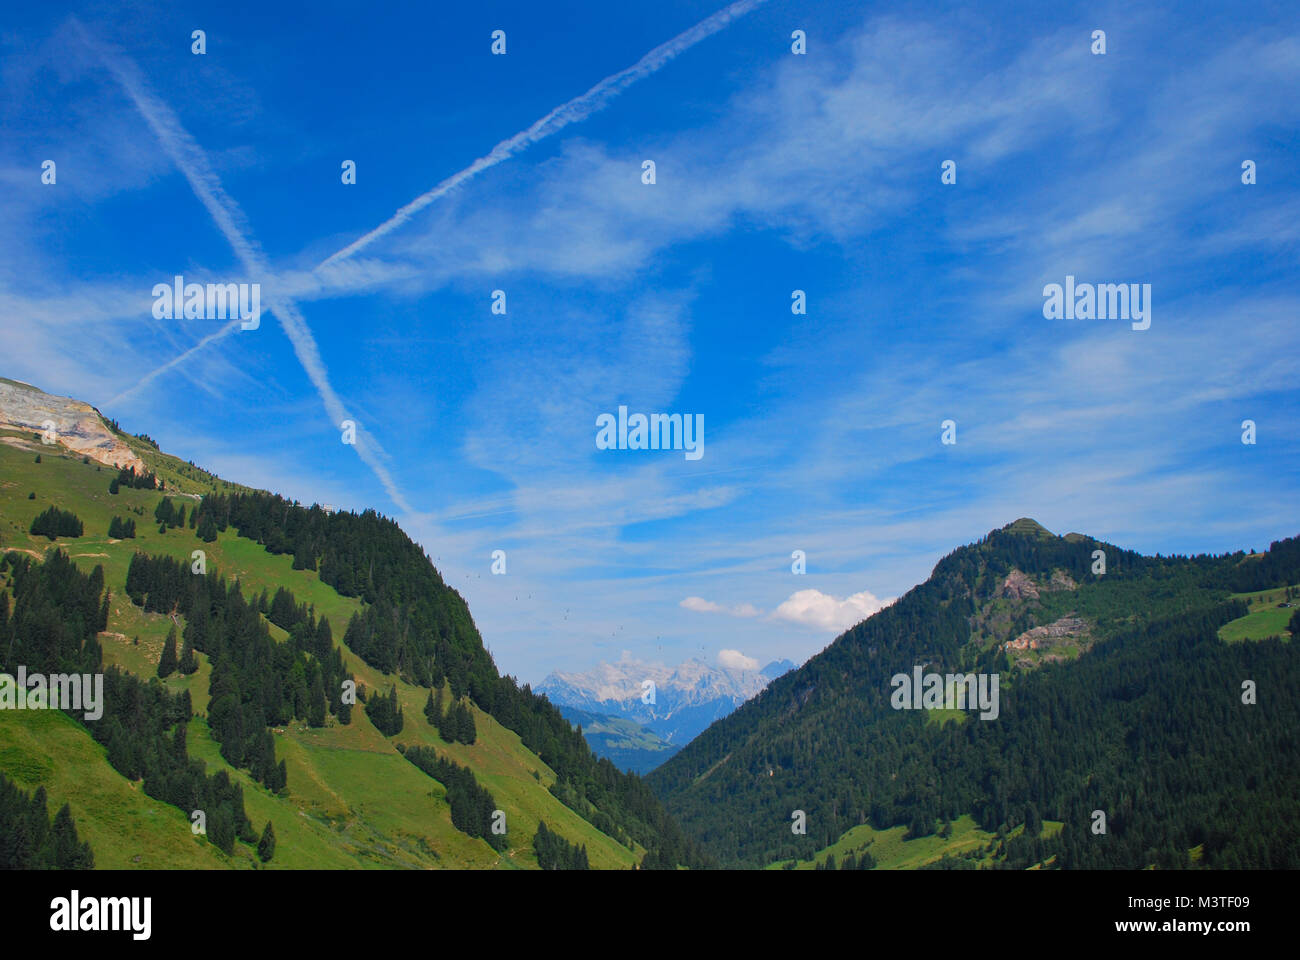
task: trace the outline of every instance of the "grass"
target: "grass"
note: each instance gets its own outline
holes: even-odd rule
[[[996,834],[981,830],[970,816],[964,815],[951,822],[951,835],[945,839],[937,834],[904,840],[907,828],[901,825],[878,831],[867,823],[852,828],[832,844],[818,851],[808,859],[797,861],[794,869],[811,870],[834,855],[838,865],[850,854],[860,855],[868,849],[876,861],[876,869],[915,869],[938,861],[944,857],[971,858],[980,867],[994,864],[1001,843]],[[1042,838],[1052,837],[1062,829],[1062,822],[1043,820]],[[788,868],[789,860],[769,865],[768,869]],[[1011,831],[1008,838],[1014,838],[1025,830],[1022,824]]]
[[[259,835],[267,819],[274,823],[278,843],[271,868],[441,867],[468,868],[537,867],[532,841],[539,819],[573,843],[586,846],[593,868],[628,869],[644,851],[627,849],[561,804],[548,790],[556,775],[509,730],[471,704],[478,734],[475,745],[445,744],[422,715],[428,691],[380,673],[343,647],[345,664],[368,691],[397,687],[406,722],[404,730],[391,740],[374,728],[358,704],[347,727],[334,722],[319,730],[296,722],[275,731],[278,758],[285,760],[289,779],[288,796],[276,796],[224,762],[205,724],[210,663],[200,654],[200,670],[188,679],[174,673],[165,683],[170,690],[189,689],[197,718],[189,727],[190,753],[206,762],[209,774],[222,767],[243,787],[246,809]],[[340,596],[312,571],[292,570],[292,556],[274,556],[230,530],[206,545],[187,527],[160,533],[152,518],[160,492],[122,489],[116,496],[107,492],[115,472],[37,442],[25,450],[0,442],[0,548],[40,556],[53,547],[63,549],[86,571],[102,565],[112,595],[108,630],[100,635],[106,666],[115,664],[143,678],[153,676],[173,618],[141,611],[124,595],[125,576],[134,551],[169,555],[189,564],[193,550],[204,550],[208,567],[240,581],[246,598],[283,586],[330,620],[337,644],[362,601]],[[192,836],[188,814],[151,800],[107,764],[103,751],[80,725],[59,713],[0,714],[0,767],[28,788],[43,782],[54,810],[68,802],[101,867],[252,867],[258,864],[251,848],[239,843],[232,858]],[[509,847],[503,854],[453,828],[442,786],[399,755],[395,743],[420,743],[472,769],[506,814]],[[85,525],[85,536],[52,542],[27,534],[33,517],[52,504],[75,512]],[[136,519],[137,538],[118,541],[106,537],[113,516]],[[153,469],[159,454],[141,442],[132,442]],[[190,512],[197,500],[178,496]],[[283,640],[285,633],[272,625],[271,635]],[[188,479],[178,472],[176,486]]]
[[[1291,634],[1287,628],[1291,618],[1300,607],[1300,600],[1287,600],[1286,592],[1297,588],[1293,586],[1231,595],[1233,599],[1241,599],[1250,604],[1251,612],[1222,626],[1218,632],[1219,638],[1229,643],[1259,640],[1278,635],[1289,641]],[[1297,605],[1292,607],[1281,607],[1277,605],[1289,602]]]
[[[193,834],[186,813],[145,795],[140,783],[129,782],[108,765],[104,750],[79,723],[59,711],[5,711],[0,714],[0,768],[25,790],[46,787],[51,814],[65,803],[69,803],[81,839],[91,842],[97,869],[197,869],[230,867],[236,862]]]

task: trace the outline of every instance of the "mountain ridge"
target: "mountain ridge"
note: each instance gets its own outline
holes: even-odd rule
[[[600,662],[587,671],[551,672],[535,689],[556,703],[595,714],[620,717],[649,729],[665,741],[679,746],[688,742],[706,727],[761,691],[785,661],[774,661],[756,671],[711,664],[695,657],[673,666],[625,656],[616,662]]]
[[[893,604],[842,634],[820,653],[721,720],[647,777],[686,830],[725,866],[758,866],[806,858],[860,823],[879,830],[902,825],[916,838],[969,813],[981,829],[1002,838],[1022,824],[1050,819],[1065,824],[1056,836],[1027,835],[999,845],[1001,863],[1023,866],[1182,866],[1194,849],[1218,867],[1247,862],[1260,836],[1277,838],[1270,862],[1300,865],[1300,839],[1265,825],[1300,811],[1285,792],[1300,786],[1295,764],[1285,768],[1286,782],[1253,799],[1239,794],[1237,784],[1275,743],[1291,721],[1300,720],[1300,698],[1279,679],[1300,676],[1295,648],[1285,636],[1244,645],[1224,642],[1218,634],[1248,612],[1241,593],[1300,582],[1300,539],[1276,541],[1266,554],[1150,558],[1089,537],[1055,537],[1024,517],[944,556],[928,577]],[[965,713],[897,710],[890,679],[915,670],[1001,676],[1001,716],[988,723]],[[1163,818],[1126,816],[1112,822],[1111,845],[1092,844],[1088,813],[1104,804],[1086,786],[1103,775],[1112,804],[1145,788]],[[1215,677],[1256,675],[1266,666],[1274,681],[1270,710],[1211,720],[1241,693],[1216,686]],[[1190,738],[1229,773],[1215,780],[1177,763]],[[1017,650],[1012,664],[1005,644],[1040,626],[1038,649]],[[1211,814],[1219,803],[1244,804],[1241,820],[1225,825]],[[1137,695],[1155,722],[1140,725],[1126,705]],[[792,810],[807,815],[807,834],[791,834]],[[1218,831],[1207,845],[1201,825],[1210,820]],[[1223,727],[1208,742],[1203,730],[1210,722]],[[1150,744],[1135,756],[1134,743]]]
[[[41,713],[16,713],[0,725],[0,757],[21,788],[45,787],[54,801],[68,803],[101,868],[167,865],[248,866],[261,824],[274,819],[278,841],[274,863],[294,867],[388,866],[531,867],[539,862],[531,840],[542,828],[585,852],[573,861],[604,867],[665,867],[699,864],[648,789],[594,755],[553,706],[495,670],[464,602],[396,523],[375,513],[327,512],[222,480],[158,450],[146,437],[129,438],[87,404],[76,408],[135,451],[150,470],[129,484],[69,445],[32,442],[27,411],[58,406],[33,387],[18,384],[0,393],[0,476],[0,670],[57,666],[31,632],[40,617],[66,617],[61,643],[83,637],[61,655],[114,678],[103,726],[90,726],[77,714],[52,725]],[[190,834],[189,807],[176,809],[183,777],[194,778],[195,789],[218,791],[208,843]],[[77,537],[36,537],[33,521],[50,506],[72,512],[85,527]],[[77,756],[77,776],[69,780],[43,760],[58,735],[63,756]],[[485,827],[491,797],[508,817],[507,850]],[[453,728],[424,718],[435,689],[458,718]],[[121,708],[142,690],[158,707],[137,721]],[[178,675],[164,654],[183,645],[198,667]],[[357,709],[343,709],[338,678],[358,681]],[[123,515],[142,519],[128,539],[105,534]],[[41,606],[44,591],[85,597],[84,602]],[[189,565],[197,547],[206,556],[207,576],[194,577]],[[411,630],[389,631],[384,620],[414,625]]]

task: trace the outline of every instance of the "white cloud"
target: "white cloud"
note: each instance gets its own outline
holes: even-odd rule
[[[736,649],[724,649],[719,651],[717,658],[719,665],[725,669],[749,671],[758,671],[761,665],[757,659],[746,656]]]
[[[729,607],[696,596],[692,596],[680,601],[680,607],[697,612],[722,613],[732,616],[746,618],[760,616],[763,611],[747,603]],[[723,651],[733,653],[736,651]]]
[[[862,591],[843,599],[827,594],[815,589],[806,589],[794,593],[773,612],[772,617],[839,633],[853,626],[893,602],[893,598],[882,601],[868,591]]]

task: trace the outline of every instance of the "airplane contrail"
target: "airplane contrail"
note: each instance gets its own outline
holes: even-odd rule
[[[647,53],[635,64],[602,80],[583,94],[554,109],[526,129],[499,143],[490,152],[401,208],[387,221],[326,259],[316,269],[322,268],[348,258],[381,237],[409,221],[413,215],[466,181],[572,124],[583,120],[602,109],[627,87],[656,72],[679,55],[769,0],[738,0],[725,8]]]
[[[679,55],[770,0],[738,0],[668,41],[656,47],[631,66],[602,80],[583,94],[554,109],[526,129],[499,143],[487,154],[401,208],[387,221],[324,260],[314,268],[316,272],[347,259],[377,239],[406,223],[416,213],[458,186],[543,139],[598,112],[627,87],[657,71]],[[185,353],[149,374],[136,385],[118,396],[126,397],[212,342],[234,332],[232,327],[205,338]]]
[[[181,354],[149,373],[138,382],[110,399],[106,406],[111,407],[135,394],[161,375],[180,365],[186,360],[197,353],[210,343],[227,335],[239,328],[243,321],[238,317],[215,332],[204,337],[193,346]]]
[[[246,271],[256,280],[273,276],[263,251],[253,238],[242,211],[224,189],[203,151],[181,124],[171,108],[150,91],[135,64],[124,55],[95,41],[75,17],[71,21],[89,48],[96,53],[119,82],[228,241]],[[316,343],[301,313],[290,299],[278,293],[269,287],[268,302],[293,346],[296,356],[317,390],[331,419],[337,425],[347,418],[346,409],[330,383]],[[358,429],[356,451],[380,481],[392,501],[406,513],[413,512],[380,457],[382,449]],[[204,339],[209,343],[223,334],[219,332]],[[151,380],[159,370],[144,379]]]

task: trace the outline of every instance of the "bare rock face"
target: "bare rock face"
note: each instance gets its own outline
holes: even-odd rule
[[[130,447],[106,425],[98,411],[88,404],[68,398],[50,395],[28,384],[0,378],[0,428],[44,435],[52,429],[54,442],[79,456],[85,456],[103,465],[118,468],[134,467],[139,472],[144,472],[145,464]]]
[[[1057,570],[1053,572],[1047,587],[1048,590],[1067,590],[1072,591],[1077,589],[1077,583],[1067,574],[1062,570]]]
[[[1063,639],[1083,639],[1089,637],[1089,627],[1086,621],[1077,617],[1064,617],[1050,624],[1031,628],[1003,645],[1005,650],[1037,650],[1049,647]]]
[[[1031,578],[1017,569],[1013,569],[1005,579],[999,594],[1002,598],[1018,600],[1033,599],[1039,599],[1039,591]]]

